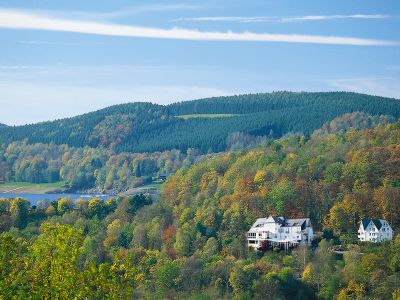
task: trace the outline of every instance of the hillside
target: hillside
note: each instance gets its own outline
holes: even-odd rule
[[[357,231],[360,218],[386,218],[397,232],[400,225],[400,121],[360,131],[352,129],[342,132],[341,122],[347,121],[350,125],[355,119],[369,120],[360,114],[351,114],[328,123],[324,128],[335,133],[315,134],[308,139],[303,136],[288,135],[267,145],[248,150],[230,151],[179,170],[166,180],[159,201],[153,201],[149,196],[141,195],[104,201],[94,198],[87,201],[80,199],[74,205],[71,199],[63,198],[51,203],[39,202],[37,206],[29,208],[29,202],[20,198],[0,200],[0,266],[0,298],[10,299],[12,295],[21,295],[25,298],[74,298],[94,299],[119,297],[125,299],[395,299],[399,295],[400,261],[400,235],[390,242],[378,243],[357,243]],[[256,219],[271,214],[311,218],[315,231],[323,231],[322,235],[318,233],[311,247],[299,247],[290,251],[275,249],[256,253],[248,249],[245,234]],[[338,243],[347,251],[342,255],[337,255],[332,251]]]
[[[185,219],[193,229],[198,221],[205,226],[203,230],[209,234],[216,231],[222,239],[238,235],[227,231],[227,228],[235,228],[239,231],[249,227],[256,218],[271,214],[284,215],[291,218],[310,217],[317,229],[332,228],[338,235],[356,232],[354,224],[364,217],[388,219],[393,226],[400,226],[400,174],[398,169],[400,161],[400,122],[359,131],[351,130],[342,133],[321,135],[315,134],[307,140],[302,136],[290,135],[275,141],[266,146],[260,146],[254,149],[227,152],[188,168],[182,168],[169,178],[164,188],[163,199],[170,204],[178,215],[184,212],[189,216]],[[341,214],[337,215],[339,209]]]
[[[151,178],[161,173],[171,174],[181,167],[188,167],[194,163],[206,159],[214,154],[202,155],[200,151],[195,149],[189,149],[185,152],[178,149],[160,152],[144,153],[118,153],[102,147],[93,148],[87,147],[82,148],[63,145],[35,143],[30,145],[25,141],[18,141],[5,145],[0,145],[0,178],[9,182],[54,183],[61,181],[73,190],[85,190],[90,189],[99,192],[108,191],[113,193],[126,191],[132,188],[151,182]],[[321,136],[334,133],[343,133],[350,129],[364,129],[374,127],[379,124],[384,125],[394,121],[394,117],[382,116],[372,116],[365,113],[355,112],[340,116],[327,123],[313,133],[313,136]],[[226,140],[230,150],[235,150],[251,148],[261,145],[266,145],[271,142],[268,138],[262,137],[256,138],[242,133],[238,133]]]
[[[71,118],[22,126],[0,128],[0,140],[5,144],[18,140],[27,139],[29,143],[48,143],[65,144],[76,147],[90,146],[111,148],[118,152],[150,152],[177,149],[185,151],[189,148],[197,148],[204,152],[219,152],[227,149],[227,139],[238,132],[254,136],[269,136],[277,138],[291,132],[301,132],[309,134],[330,120],[345,113],[358,111],[376,115],[388,115],[398,119],[400,115],[400,100],[345,92],[311,93],[274,92],[276,93],[244,95],[212,98],[176,103],[166,106],[147,103],[132,103],[118,105]]]

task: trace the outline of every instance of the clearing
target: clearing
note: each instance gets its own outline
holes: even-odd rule
[[[188,115],[179,115],[175,116],[175,117],[187,120],[187,119],[200,118],[224,118],[229,117],[240,116],[237,114],[190,114]]]
[[[8,182],[0,183],[0,193],[18,193],[37,194],[50,193],[48,192],[60,191],[64,190],[64,182],[61,181],[53,183],[43,183],[37,184],[25,182]]]

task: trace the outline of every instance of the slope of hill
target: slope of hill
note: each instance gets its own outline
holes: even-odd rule
[[[238,132],[258,136],[272,135],[278,137],[290,132],[301,132],[308,134],[334,118],[345,113],[358,111],[375,115],[388,115],[398,119],[400,115],[400,100],[345,92],[311,93],[274,92],[276,93],[231,96],[205,99],[176,103],[166,106],[147,103],[134,103],[117,105],[76,117],[16,127],[5,127],[0,129],[0,140],[5,143],[28,138],[28,143],[47,143],[66,144],[77,147],[88,146],[95,147],[100,146],[113,148],[118,152],[150,152],[167,150],[176,148],[185,151],[189,148],[198,148],[205,152],[209,151],[216,152],[225,150],[227,138]],[[197,117],[186,117],[194,114]],[[212,117],[217,115],[225,117]],[[198,115],[208,116],[203,118]]]
[[[314,225],[321,229],[324,225],[342,234],[354,232],[354,215],[357,220],[365,217],[386,218],[396,227],[400,224],[400,203],[399,192],[400,174],[398,170],[400,159],[400,121],[360,131],[351,130],[344,133],[322,135],[314,135],[308,140],[292,134],[272,142],[268,145],[245,151],[226,152],[188,168],[182,168],[169,178],[164,188],[163,199],[171,205],[177,213],[190,209],[196,219],[187,218],[188,222],[201,222],[208,225],[207,232],[226,233],[222,221],[225,216],[243,216],[238,222],[244,222],[243,230],[251,225],[257,217],[270,214],[283,215],[294,218],[304,216],[310,217]],[[331,220],[339,216],[328,211],[334,206],[341,209],[346,218]],[[191,224],[190,228],[195,228],[196,224]],[[210,220],[210,214],[215,216]],[[231,234],[227,233],[226,238]]]
[[[0,127],[7,127],[7,125],[0,123]]]
[[[314,135],[307,139],[292,134],[255,149],[221,153],[208,160],[180,169],[165,182],[159,200],[153,202],[149,196],[141,195],[104,201],[94,198],[87,201],[79,198],[74,205],[71,199],[63,198],[49,204],[42,200],[29,210],[29,202],[21,198],[0,200],[0,299],[12,299],[11,295],[27,295],[21,298],[34,299],[49,298],[50,291],[58,289],[66,299],[92,299],[113,298],[116,294],[123,299],[390,299],[398,299],[400,271],[400,235],[395,236],[394,241],[381,243],[357,243],[357,231],[360,218],[385,218],[397,232],[400,225],[400,121],[387,125],[379,125],[371,129]],[[256,219],[272,214],[281,215],[289,218],[310,217],[315,231],[324,230],[322,237],[317,233],[312,247],[299,247],[288,251],[277,248],[272,251],[254,252],[247,248],[246,233]],[[343,255],[335,255],[334,243],[340,243]]]

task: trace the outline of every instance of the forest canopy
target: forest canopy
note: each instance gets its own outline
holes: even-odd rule
[[[112,199],[104,202],[94,198],[87,201],[80,199],[73,203],[68,197],[50,203],[40,202],[32,208],[24,198],[0,199],[0,298],[77,298],[206,299],[228,298],[241,299],[397,299],[400,294],[400,237],[381,244],[358,243],[356,232],[361,218],[385,218],[397,232],[400,224],[400,121],[360,131],[350,130],[324,134],[316,133],[309,138],[301,135],[290,135],[255,148],[231,151],[180,169],[166,180],[159,202],[146,195]],[[247,248],[245,233],[258,217],[264,217],[270,214],[283,215],[287,217],[310,217],[318,237],[311,248],[300,247],[291,251],[276,250],[256,253]],[[336,243],[347,249],[342,256],[332,252]]]
[[[358,111],[376,116],[384,115],[400,118],[400,102],[394,99],[347,92],[335,92],[315,93],[273,92],[275,93],[254,94],[212,98],[175,103],[165,106],[142,102],[117,105],[75,117],[29,125],[0,128],[0,141],[4,144],[27,139],[28,143],[46,143],[65,144],[71,147],[102,147],[115,150],[117,152],[152,152],[178,149],[183,152],[190,148],[200,149],[202,153],[226,151],[227,147],[227,139],[238,132],[248,135],[278,138],[288,133],[299,133],[310,134],[324,124],[341,115]],[[226,117],[212,118],[182,118],[176,117],[182,115],[226,115]]]

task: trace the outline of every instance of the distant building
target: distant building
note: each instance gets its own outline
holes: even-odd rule
[[[389,224],[386,220],[378,219],[363,219],[360,224],[358,232],[358,237],[360,241],[365,242],[380,242],[385,241],[392,240],[393,236],[393,231]]]
[[[269,216],[271,217],[257,219],[247,234],[247,240],[248,246],[257,249],[266,249],[276,247],[287,249],[300,245],[310,245],[314,235],[312,226],[309,218],[297,219],[284,219],[283,217]]]
[[[168,174],[166,174],[162,173],[161,175],[160,173],[156,180],[154,180],[154,183],[164,183],[166,180],[168,176]]]
[[[168,174],[166,174],[162,173],[164,174],[159,174],[158,179],[159,180],[163,182],[166,181],[166,180],[168,176]]]

